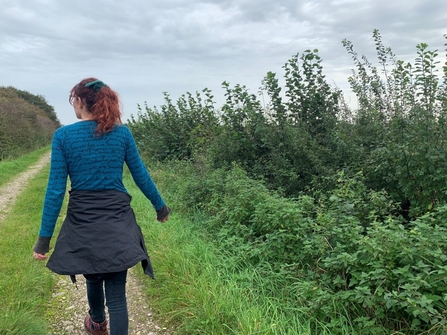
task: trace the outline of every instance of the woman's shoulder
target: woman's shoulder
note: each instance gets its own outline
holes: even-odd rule
[[[114,127],[114,131],[116,131],[120,133],[124,134],[128,136],[130,136],[132,135],[130,130],[127,125],[123,124],[118,124]]]
[[[126,132],[130,132],[130,131],[129,127],[125,124],[116,124],[115,129],[119,129],[118,130]]]

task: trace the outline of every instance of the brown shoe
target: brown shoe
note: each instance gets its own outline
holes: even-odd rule
[[[107,324],[107,320],[105,320],[101,323],[97,323],[92,320],[90,315],[87,315],[84,321],[85,330],[90,334],[93,335],[108,335]]]

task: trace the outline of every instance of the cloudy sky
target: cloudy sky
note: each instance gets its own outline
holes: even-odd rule
[[[347,81],[353,67],[352,60],[340,42],[346,38],[352,42],[358,54],[365,55],[375,63],[376,59],[372,30],[379,29],[385,46],[390,46],[399,60],[414,61],[417,44],[423,42],[440,51],[440,62],[445,62],[444,36],[447,32],[447,0],[165,0],[161,1],[139,0],[0,0],[0,86],[11,86],[44,96],[50,105],[54,106],[61,122],[66,125],[77,121],[68,100],[68,93],[75,84],[85,77],[98,77],[119,93],[123,104],[124,119],[137,112],[137,105],[160,106],[163,102],[163,92],[168,92],[175,101],[183,93],[201,91],[204,87],[212,89],[218,108],[224,100],[224,90],[220,87],[223,81],[247,86],[252,93],[257,93],[263,78],[268,71],[276,72],[279,78],[283,77],[283,66],[291,56],[309,49],[318,49],[323,60],[324,72],[331,83],[342,89],[350,101],[350,91]]]

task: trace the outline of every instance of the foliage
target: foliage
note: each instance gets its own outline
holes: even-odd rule
[[[381,71],[370,63],[365,56],[360,60],[351,43],[345,40],[343,43],[353,58],[356,68],[349,80],[352,88],[358,99],[360,110],[353,118],[353,125],[345,125],[341,132],[342,139],[352,148],[351,165],[363,170],[366,177],[368,186],[376,190],[385,189],[395,200],[402,203],[402,213],[408,218],[414,218],[431,210],[437,205],[446,201],[447,174],[444,169],[446,162],[444,153],[447,149],[447,136],[444,130],[446,119],[446,67],[444,71],[443,84],[439,85],[437,51],[430,51],[424,42],[417,45],[417,57],[414,64],[397,61],[390,48],[384,47],[379,33],[376,29],[373,34]],[[395,65],[393,69],[388,69],[389,64]]]
[[[257,96],[249,93],[248,89],[242,85],[231,86],[225,81],[222,85],[225,90],[225,102],[220,111],[214,108],[213,97],[208,89],[203,90],[206,98],[203,102],[199,93],[194,97],[189,93],[180,97],[175,104],[165,92],[165,104],[159,109],[146,106],[144,111],[140,108],[137,116],[132,116],[129,125],[144,154],[157,160],[170,159],[191,159],[212,164],[215,168],[231,166],[232,163],[237,163],[244,167],[252,177],[266,180],[270,188],[281,189],[288,195],[293,196],[304,190],[315,176],[328,175],[340,164],[338,142],[335,137],[341,91],[332,89],[325,79],[318,50],[307,50],[301,55],[297,54],[285,64],[286,98],[281,97],[281,89],[274,74],[269,72],[263,82],[262,92],[269,96],[268,106],[263,106]]]
[[[296,195],[306,187],[315,175],[326,175],[338,163],[333,154],[337,146],[333,138],[341,93],[332,89],[325,79],[318,50],[306,50],[302,55],[296,54],[284,65],[285,73],[285,98],[281,94],[282,90],[274,73],[268,72],[263,81],[261,91],[267,95],[269,101],[267,106],[262,108],[261,104],[254,95],[250,95],[245,87],[237,85],[232,89],[225,83],[227,100],[222,109],[223,127],[223,137],[214,153],[213,158],[216,167],[228,165],[232,162],[236,162],[242,166],[254,177],[266,180],[271,188],[281,188],[288,196]]]
[[[430,51],[427,44],[421,43],[416,46],[417,55],[414,64],[398,60],[390,48],[385,46],[378,30],[374,30],[373,36],[378,58],[378,66],[357,54],[351,42],[344,39],[343,44],[353,59],[355,70],[348,80],[358,99],[358,111],[350,111],[344,103],[342,93],[327,83],[318,50],[307,50],[292,57],[284,66],[284,88],[281,87],[275,73],[269,71],[262,82],[261,93],[267,102],[262,104],[258,96],[251,94],[245,86],[237,84],[232,88],[226,81],[222,84],[225,91],[225,102],[220,110],[215,109],[211,92],[205,88],[206,99],[203,103],[199,93],[195,98],[190,94],[181,97],[175,105],[166,93],[165,102],[160,111],[146,107],[146,111],[131,119],[130,125],[143,151],[150,157],[160,160],[168,158],[190,159],[207,164],[211,163],[214,168],[229,167],[234,162],[245,169],[251,177],[265,181],[270,189],[281,190],[285,196],[294,197],[312,187],[326,189],[334,186],[323,181],[341,169],[355,173],[362,170],[367,187],[379,192],[383,188],[400,207],[399,212],[408,220],[423,214],[446,201],[447,175],[444,171],[447,134],[443,129],[446,123],[447,81],[447,64],[440,69],[437,50]]]
[[[11,87],[0,87],[0,161],[10,158],[15,158],[48,145],[51,141],[52,136],[54,132],[60,125],[59,120],[53,120],[54,115],[48,115],[48,112],[39,108],[44,105],[46,110],[53,108],[47,104],[41,96],[35,96],[25,91],[21,91]],[[19,94],[25,96],[27,100],[19,96]]]
[[[445,265],[447,244],[444,238],[446,232],[445,219],[447,207],[443,206],[406,226],[402,224],[403,220],[393,216],[397,206],[386,193],[368,190],[361,175],[353,177],[340,173],[336,181],[336,188],[329,193],[316,193],[312,196],[304,195],[294,199],[283,198],[269,191],[259,182],[249,178],[241,168],[235,167],[231,171],[214,170],[200,181],[197,175],[189,178],[179,177],[183,184],[176,193],[182,195],[179,200],[184,204],[196,201],[201,203],[201,211],[209,216],[206,229],[220,247],[231,255],[231,263],[241,267],[246,264],[289,276],[290,281],[281,293],[304,308],[314,317],[318,318],[336,334],[340,325],[331,324],[332,320],[339,320],[341,306],[345,306],[344,316],[351,320],[360,334],[373,334],[383,332],[383,328],[415,334],[431,329],[446,330],[445,322],[447,269]],[[305,290],[303,280],[308,283]]]
[[[206,146],[216,135],[217,118],[215,114],[214,107],[213,97],[208,89],[205,89],[201,92],[205,95],[205,99],[198,93],[194,96],[190,93],[181,96],[175,104],[167,93],[164,93],[165,103],[159,110],[155,107],[152,109],[145,104],[145,113],[140,106],[137,117],[131,116],[128,125],[132,131],[140,147],[144,148],[144,154],[154,159],[161,161],[165,159],[187,159],[191,158],[193,154],[200,155]]]
[[[284,274],[288,279],[280,289],[288,306],[297,305],[335,334],[342,333],[347,324],[361,334],[401,332],[408,334],[442,334],[447,332],[445,315],[447,296],[445,289],[445,214],[447,203],[447,176],[446,167],[447,135],[445,131],[447,104],[447,64],[440,66],[438,50],[431,51],[425,43],[417,44],[415,63],[399,61],[390,48],[385,46],[379,31],[375,30],[373,35],[379,66],[356,53],[351,41],[342,42],[356,67],[348,80],[358,100],[358,110],[347,109],[340,91],[328,86],[317,50],[295,55],[285,65],[285,86],[281,87],[275,73],[268,72],[262,83],[261,92],[268,102],[263,103],[243,85],[231,86],[224,81],[225,102],[220,110],[211,109],[213,123],[207,130],[206,141],[195,141],[187,115],[201,112],[201,107],[193,111],[175,107],[168,101],[161,111],[149,110],[131,125],[143,152],[156,159],[177,158],[189,160],[178,176],[173,174],[176,199],[186,214],[192,209],[205,216],[206,232],[229,256],[236,266],[252,266],[261,272]],[[157,153],[159,147],[165,154]]]
[[[167,201],[174,210],[169,221],[162,225],[153,222],[153,215],[147,211],[147,200],[134,184],[129,174],[124,175],[126,186],[133,196],[132,203],[144,235],[155,271],[156,281],[146,281],[151,308],[161,323],[171,325],[175,330],[171,333],[182,334],[247,334],[292,335],[318,333],[324,335],[333,334],[330,330],[316,318],[308,314],[308,307],[296,305],[295,301],[285,303],[282,287],[287,287],[290,283],[290,276],[286,271],[276,272],[253,266],[246,262],[242,262],[232,253],[218,248],[207,233],[209,217],[190,206],[188,193],[197,177],[194,176],[191,161],[177,161],[151,167],[151,173]],[[354,334],[353,328],[345,324],[343,334]],[[212,182],[216,188],[220,184],[205,177],[204,182]],[[234,247],[241,246],[235,243]]]
[[[11,90],[17,94],[17,96],[32,104],[45,112],[46,116],[58,126],[61,126],[60,122],[58,119],[53,106],[49,105],[44,96],[40,95],[36,95],[24,90],[20,90],[11,86],[6,88],[7,90]]]

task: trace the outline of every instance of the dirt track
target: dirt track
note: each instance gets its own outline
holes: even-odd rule
[[[26,171],[22,173],[11,182],[7,184],[0,188],[0,221],[4,219],[5,215],[8,213],[8,209],[15,201],[18,195],[26,186],[29,180],[35,176],[48,162],[50,157],[49,153],[42,155],[40,160]]]

